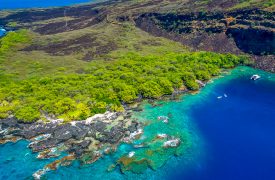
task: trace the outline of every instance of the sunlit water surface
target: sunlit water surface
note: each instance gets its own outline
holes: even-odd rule
[[[66,167],[61,167],[56,171],[49,171],[43,178],[50,179],[167,179],[206,180],[242,180],[246,179],[255,180],[271,180],[275,179],[275,81],[275,75],[245,67],[238,67],[229,74],[221,78],[216,79],[205,87],[200,93],[193,95],[185,95],[178,101],[165,101],[157,102],[160,106],[153,107],[147,103],[143,104],[144,112],[136,112],[135,116],[141,121],[151,120],[156,121],[157,117],[161,115],[170,116],[168,129],[163,125],[146,127],[142,139],[151,136],[157,132],[162,133],[170,133],[174,131],[187,132],[191,134],[192,144],[192,148],[186,150],[184,154],[178,157],[171,157],[162,167],[157,170],[148,169],[142,174],[127,173],[123,174],[118,167],[110,172],[107,171],[108,167],[116,161],[120,156],[137,150],[128,145],[124,144],[119,147],[117,152],[102,159],[91,165],[82,166],[77,162],[70,166]],[[45,165],[54,160],[36,160],[36,154],[31,153],[26,147],[28,142],[24,141],[20,141],[16,143],[9,143],[0,146],[0,179],[18,179],[31,178],[33,173],[41,168]],[[257,81],[251,81],[249,77],[253,74],[258,74],[263,77]]]

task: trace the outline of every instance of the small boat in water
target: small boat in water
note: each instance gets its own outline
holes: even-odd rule
[[[255,81],[256,80],[260,79],[261,77],[260,76],[256,74],[256,75],[251,76],[251,78],[250,79]]]
[[[218,96],[217,99],[222,99],[224,97],[222,96]]]

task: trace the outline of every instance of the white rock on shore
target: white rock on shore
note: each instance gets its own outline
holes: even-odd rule
[[[90,124],[97,119],[102,119],[111,120],[115,118],[116,118],[117,113],[108,111],[103,114],[95,114],[94,116],[90,117],[85,120],[85,124]]]
[[[122,140],[126,143],[131,143],[134,139],[139,138],[137,137],[143,134],[143,130],[141,129],[137,129],[139,130],[135,131],[128,136],[130,137],[126,137]]]
[[[134,139],[138,136],[142,134],[143,134],[143,130],[142,129],[138,129],[138,130],[133,132],[133,133],[130,134],[130,138],[133,139]]]
[[[107,111],[103,114],[95,114],[95,115],[90,117],[85,120],[79,121],[72,121],[69,123],[73,126],[76,126],[77,123],[83,123],[88,125],[95,121],[96,120],[101,119],[108,122],[109,121],[117,118],[117,112],[113,112]],[[64,119],[53,119],[49,117],[46,117],[48,121],[47,123],[53,124],[56,125],[62,124],[64,121]],[[39,123],[32,126],[36,126],[43,125],[45,122],[43,120],[38,120]]]

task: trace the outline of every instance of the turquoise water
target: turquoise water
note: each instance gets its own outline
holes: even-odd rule
[[[6,30],[0,27],[0,37],[4,36],[6,34]]]
[[[184,149],[184,153],[179,156],[169,155],[169,160],[161,167],[156,170],[148,168],[143,174],[136,174],[129,172],[122,174],[118,166],[111,172],[106,171],[109,167],[122,156],[134,150],[137,154],[142,153],[143,149],[135,149],[130,145],[124,144],[119,147],[116,153],[104,157],[92,165],[81,166],[78,162],[74,162],[72,166],[65,167],[61,167],[56,171],[47,172],[43,178],[48,179],[162,179],[220,180],[263,179],[267,180],[275,179],[275,129],[275,75],[245,67],[241,67],[234,70],[223,78],[215,79],[213,83],[208,84],[200,93],[193,95],[185,95],[178,101],[163,101],[157,102],[158,106],[154,107],[145,102],[143,106],[144,111],[135,113],[135,117],[144,122],[150,122],[144,130],[141,140],[137,140],[135,144],[149,139],[157,133],[173,134],[175,136],[184,134],[189,138],[185,140],[190,142],[188,148]],[[54,160],[38,160],[35,158],[37,154],[32,154],[26,147],[28,142],[24,141],[20,141],[17,143],[10,143],[0,146],[0,179],[22,179],[31,177],[33,173]],[[248,80],[252,74],[259,74],[263,77],[257,81]],[[168,124],[162,122],[158,120],[158,116],[168,116],[169,120]]]
[[[14,9],[33,8],[41,8],[52,7],[63,6],[67,6],[82,3],[92,2],[92,0],[1,0],[0,6],[0,10],[7,9]]]

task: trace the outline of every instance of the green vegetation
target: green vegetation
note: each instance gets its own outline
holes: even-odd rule
[[[17,22],[10,22],[6,25],[10,27],[14,27],[18,26],[18,23]]]
[[[141,96],[144,98],[159,98],[164,95],[168,95],[177,89],[182,89],[197,90],[199,86],[196,80],[206,81],[219,74],[221,69],[235,67],[236,65],[245,63],[245,58],[239,57],[232,55],[224,55],[215,53],[205,52],[183,53],[187,50],[178,43],[172,43],[168,40],[150,37],[148,34],[138,30],[129,30],[134,27],[125,26],[123,33],[122,39],[116,39],[119,45],[118,49],[108,54],[106,59],[115,59],[112,61],[105,61],[101,59],[90,62],[86,62],[75,59],[77,55],[63,56],[51,56],[42,52],[24,52],[18,50],[30,44],[31,40],[36,38],[35,34],[33,35],[26,30],[22,30],[8,33],[5,37],[0,40],[0,119],[8,117],[10,115],[14,115],[19,119],[26,122],[31,122],[48,117],[58,118],[62,118],[67,121],[84,119],[97,113],[102,113],[108,110],[113,111],[124,111],[122,103],[132,103]],[[109,34],[109,29],[106,29],[106,34]],[[76,73],[79,68],[81,74]],[[135,48],[139,46],[140,52]]]
[[[48,115],[49,116],[63,118],[68,121],[84,119],[96,113],[102,113],[107,110],[116,111],[124,111],[122,103],[130,103],[136,100],[140,95],[146,98],[159,98],[166,94],[170,94],[176,89],[185,87],[191,90],[197,90],[199,87],[195,80],[206,80],[220,73],[221,68],[231,68],[239,64],[244,63],[245,58],[235,56],[230,54],[225,55],[207,52],[195,52],[193,53],[183,53],[179,54],[173,53],[160,56],[155,55],[147,56],[142,56],[135,54],[128,54],[118,60],[109,62],[101,61],[92,62],[89,67],[84,70],[84,74],[68,74],[43,77],[38,77],[28,78],[24,80],[13,80],[8,77],[1,83],[0,92],[0,118],[4,118],[12,114],[22,121],[29,122],[35,121]]]
[[[14,32],[10,32],[4,37],[0,39],[0,56],[2,56],[6,53],[12,50],[16,50],[14,49],[19,45],[24,43],[28,43],[30,41],[30,37],[28,31],[26,30],[21,30]]]
[[[177,43],[165,39],[152,37],[128,24],[123,26],[115,25],[105,29],[104,34],[99,39],[107,40],[111,39],[108,34],[111,34],[110,30],[117,28],[123,30],[115,41],[119,48],[106,55],[107,59],[113,59],[113,61],[105,61],[101,59],[88,62],[77,60],[78,55],[62,56],[51,56],[40,51],[36,52],[24,52],[18,50],[30,44],[32,40],[36,42],[37,36],[26,30],[21,30],[8,33],[5,37],[0,40],[0,118],[7,118],[10,115],[14,115],[19,119],[26,122],[31,122],[41,119],[45,119],[49,116],[55,118],[62,118],[67,121],[84,119],[97,113],[102,113],[108,110],[113,111],[124,111],[122,103],[132,103],[141,96],[144,98],[159,98],[164,95],[168,95],[177,89],[182,89],[197,90],[199,86],[196,80],[206,81],[219,74],[221,69],[226,68],[231,68],[239,64],[244,63],[244,58],[231,55],[223,55],[214,53],[204,52],[184,53],[187,49]],[[55,38],[64,40],[65,36],[61,34],[57,34]]]
[[[83,51],[76,51],[71,54],[66,54],[58,56],[53,56],[52,54],[48,54],[43,51],[18,51],[14,47],[12,53],[2,59],[0,70],[18,79],[23,79],[40,76],[39,77],[51,75],[71,74],[76,72],[80,72],[85,68],[90,66],[90,62],[84,61],[81,59],[89,50],[96,54],[96,50],[105,44],[116,44],[117,48],[110,52],[99,55],[92,60],[110,60],[119,59],[131,52],[137,53],[143,56],[155,54],[156,55],[166,54],[171,52],[180,53],[186,52],[188,49],[179,43],[163,38],[151,36],[151,35],[137,28],[133,25],[127,23],[122,25],[114,24],[101,24],[95,27],[50,35],[45,36],[36,34],[30,31],[27,35],[31,37],[33,44],[44,46],[48,44],[53,44],[58,43],[62,44],[67,40],[73,40],[86,35],[96,39],[90,47],[83,47]],[[76,46],[81,46],[81,41],[64,47],[73,49]],[[30,42],[16,44],[17,46],[24,47],[30,45]]]
[[[232,9],[239,9],[249,7],[258,7],[267,8],[275,5],[275,0],[240,0],[238,4],[231,8]]]

